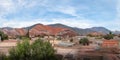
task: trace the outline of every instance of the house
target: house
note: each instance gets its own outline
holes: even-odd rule
[[[119,46],[119,41],[117,40],[103,40],[102,47],[107,48],[118,48]]]

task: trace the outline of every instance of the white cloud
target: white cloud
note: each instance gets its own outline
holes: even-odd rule
[[[43,25],[52,24],[59,23],[74,27],[85,28],[96,27],[94,26],[99,27],[100,26],[105,27],[109,27],[107,28],[114,31],[115,30],[119,30],[120,27],[118,27],[120,26],[115,24],[117,23],[113,24],[114,21],[104,22],[105,23],[101,22],[98,22],[92,21],[85,19],[78,20],[80,19],[76,20],[78,19],[68,19],[70,18],[66,19],[61,19],[63,18],[59,19],[55,18],[57,19],[52,19],[52,21],[47,21],[44,19],[40,19],[28,20],[30,21],[26,20],[22,21],[18,20],[8,20],[10,21],[4,20],[0,20],[0,22],[1,26],[0,27],[10,27],[18,28],[31,26],[38,23],[45,24]],[[118,28],[113,28],[113,27],[117,27]]]
[[[117,18],[119,18],[120,20],[120,0],[117,0],[116,8],[117,12]]]
[[[51,2],[49,2],[49,0],[42,0],[42,1],[41,0],[37,2],[35,2],[33,1],[33,3],[30,6],[35,6],[36,4],[37,6],[42,6],[42,7],[45,7],[48,11],[51,11],[51,12],[60,12],[65,14],[68,14],[73,16],[79,16],[77,15],[77,10],[78,8],[75,7],[75,6],[70,6],[68,3],[69,2],[69,0],[60,0],[60,1],[57,1],[58,0],[54,1],[54,0],[51,0]],[[61,1],[63,1],[61,2]],[[56,1],[57,1],[57,2]],[[58,3],[59,2],[59,3]],[[58,4],[57,3],[58,3]]]
[[[27,27],[37,23],[39,23],[43,21],[42,19],[38,19],[40,20],[35,20],[29,21],[25,20],[27,21],[16,20],[12,20],[6,21],[5,20],[1,22],[2,24],[1,28],[2,27],[12,27],[16,28]]]
[[[10,13],[14,11],[14,5],[12,1],[13,0],[0,0],[0,17],[4,16],[6,14]]]
[[[41,19],[37,19],[31,20],[27,21],[29,20],[24,21],[16,20],[12,20],[6,21],[8,20],[2,20],[0,23],[3,25],[0,27],[11,27],[18,28],[30,26],[37,23],[41,23],[47,25],[48,24],[52,24],[59,23],[64,24],[69,26],[76,27],[85,28],[92,27],[92,22],[84,20],[77,20],[76,22],[76,19],[68,19],[70,18],[66,19],[61,19],[63,18],[59,19],[52,19],[52,21],[48,22],[47,20]]]
[[[54,24],[55,23],[59,23],[63,24],[74,27],[85,28],[92,27],[92,22],[86,20],[82,20],[72,19],[53,19]]]
[[[114,21],[117,26],[119,26],[120,26],[120,22],[119,24],[120,20],[120,0],[117,0],[117,5],[116,3],[117,6],[116,7],[117,13],[116,20]],[[119,27],[119,28],[120,28],[120,27]]]
[[[76,12],[76,8],[71,6],[63,6],[65,7],[61,6],[57,6],[59,7],[53,8],[53,11],[57,11],[62,13],[67,14],[74,16],[78,16]]]
[[[0,27],[4,27],[8,26],[13,27],[24,27],[32,25],[37,23],[48,24],[60,23],[71,26],[75,27],[86,28],[96,26],[104,26],[113,25],[118,27],[120,26],[119,21],[120,23],[120,0],[118,0],[117,7],[116,6],[117,10],[117,16],[116,20],[112,21],[105,22],[107,21],[102,22],[98,22],[94,20],[89,20],[85,18],[79,14],[79,16],[77,12],[77,11],[82,9],[85,10],[90,8],[86,7],[88,6],[84,7],[85,5],[82,6],[82,4],[80,8],[73,6],[72,6],[68,4],[69,2],[69,0],[59,0],[63,2],[62,4],[61,2],[57,4],[57,3],[52,0],[51,1],[49,0],[0,0]],[[48,22],[50,21],[46,21],[50,18],[45,19],[42,19],[40,18],[27,21],[23,20],[25,21],[22,20],[22,21],[19,19],[14,19],[8,20],[4,18],[3,17],[8,14],[11,13],[19,12],[19,10],[27,9],[31,9],[32,7],[36,7],[34,6],[38,6],[46,8],[48,11],[55,12],[60,12],[66,14],[73,15],[71,16],[75,16],[77,17],[72,19],[68,18],[61,18],[61,19],[59,18],[49,19],[53,21]],[[106,0],[108,1],[110,0]],[[112,2],[111,3],[112,5]],[[85,12],[84,13],[85,15]]]

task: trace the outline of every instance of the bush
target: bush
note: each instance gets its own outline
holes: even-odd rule
[[[57,37],[57,40],[61,40],[62,38],[61,37]]]
[[[109,40],[114,38],[114,34],[113,36],[112,32],[108,32],[110,33],[102,37],[105,39]]]
[[[71,37],[70,42],[73,42],[73,38],[72,39]]]
[[[39,39],[35,41],[32,45],[32,51],[33,55],[32,53],[33,59],[34,60],[54,60],[55,58],[54,51],[55,53],[55,51],[52,46],[49,42],[43,42],[43,41]]]
[[[81,39],[80,39],[79,43],[83,45],[89,45],[89,41],[88,38],[83,38]]]
[[[91,37],[95,37],[93,35],[89,34],[87,34],[87,36]]]
[[[0,60],[7,60],[7,57],[4,53],[0,52]]]
[[[4,35],[4,32],[0,31],[0,36],[2,41],[6,39],[8,39],[8,37],[5,33]]]
[[[55,54],[54,56],[55,52],[55,51],[49,42],[44,42],[40,39],[38,39],[30,45],[29,41],[27,40],[23,40],[23,42],[19,42],[16,47],[11,49],[9,53],[10,54],[9,59],[12,60],[55,60]]]
[[[24,40],[23,42],[18,42],[16,47],[11,49],[9,53],[10,54],[9,58],[11,59],[9,60],[30,60],[31,56],[31,55],[30,51],[31,53],[30,45],[28,40]]]

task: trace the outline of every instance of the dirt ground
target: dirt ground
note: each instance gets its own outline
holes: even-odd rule
[[[85,46],[77,45],[76,47],[76,45],[72,47],[62,47],[54,46],[55,50],[56,50],[56,54],[59,54],[63,56],[64,59],[68,54],[69,56],[69,54],[74,56],[75,57],[81,57],[77,55],[79,54],[82,55],[90,55],[91,54],[92,55],[93,54],[94,56],[95,52],[94,54],[95,49],[95,45],[93,44],[88,45],[90,46]],[[15,40],[5,40],[7,41],[0,42],[0,52],[2,52],[8,55],[8,53],[9,49],[16,46],[17,41]],[[117,59],[115,60],[120,60],[117,56],[118,55],[112,54],[105,54],[105,56],[109,58],[106,59],[109,60],[111,59],[112,60]],[[55,42],[51,41],[50,42],[52,43],[57,44],[61,41],[53,41]],[[86,51],[87,51],[87,52],[86,53]],[[91,52],[92,50],[92,53]],[[91,53],[88,53],[89,52]],[[112,58],[113,58],[114,59],[112,59]]]

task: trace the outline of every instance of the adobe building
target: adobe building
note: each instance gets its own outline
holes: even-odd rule
[[[118,48],[119,46],[119,41],[117,40],[103,40],[102,47],[105,48]]]

